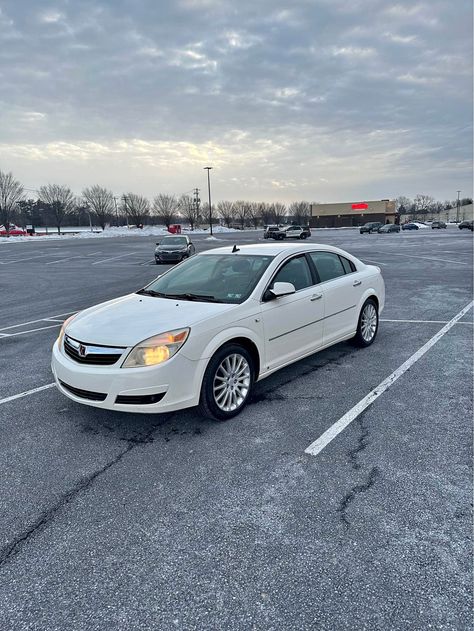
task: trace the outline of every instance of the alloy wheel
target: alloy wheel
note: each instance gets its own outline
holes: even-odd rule
[[[213,386],[213,394],[216,405],[224,412],[230,412],[234,411],[242,405],[246,399],[249,391],[251,378],[251,372],[249,364],[244,356],[238,353],[233,353],[224,358],[217,369],[214,377]]]
[[[375,335],[377,327],[377,312],[375,306],[369,302],[365,307],[362,313],[361,320],[361,335],[365,342],[370,342]]]

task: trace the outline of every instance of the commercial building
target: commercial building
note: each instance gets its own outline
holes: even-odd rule
[[[365,201],[356,201],[352,202],[320,204],[316,203],[311,204],[311,209],[310,226],[316,228],[359,226],[371,221],[384,223],[398,223],[399,219],[395,207],[395,201],[386,199],[385,200]]]

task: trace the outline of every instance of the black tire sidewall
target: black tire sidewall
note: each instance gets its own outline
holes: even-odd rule
[[[357,344],[362,347],[367,347],[371,345],[375,340],[377,336],[379,325],[379,312],[378,307],[376,301],[372,298],[368,298],[364,303],[360,311],[358,322],[356,335],[354,339]],[[376,311],[377,315],[377,325],[375,333],[370,342],[368,342],[363,338],[361,330],[361,325],[362,315],[366,307],[369,303],[373,305]]]
[[[210,360],[207,367],[202,381],[200,401],[199,407],[202,415],[217,421],[225,421],[234,417],[239,414],[249,400],[254,382],[255,374],[255,369],[253,360],[249,352],[242,346],[238,344],[228,343],[217,350]],[[225,412],[218,407],[214,399],[213,386],[214,379],[217,369],[225,357],[239,352],[245,358],[249,365],[250,369],[250,384],[248,393],[246,398],[239,408],[231,412]]]

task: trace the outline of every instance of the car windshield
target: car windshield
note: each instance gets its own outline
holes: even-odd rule
[[[250,295],[274,256],[236,254],[209,254],[192,257],[176,267],[169,270],[138,293],[151,295],[164,298],[240,304]]]
[[[186,237],[173,236],[171,237],[166,237],[159,243],[160,247],[161,245],[166,246],[183,246],[187,245],[187,241]]]

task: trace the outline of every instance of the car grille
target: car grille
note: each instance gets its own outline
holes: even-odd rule
[[[105,393],[101,393],[89,391],[77,388],[70,385],[60,380],[59,381],[60,385],[77,397],[80,398],[97,401],[104,401],[108,395]]]
[[[180,251],[174,252],[170,252],[160,251],[158,255],[160,259],[167,260],[177,260],[182,258],[183,254],[183,252],[178,252]]]
[[[65,354],[76,362],[81,364],[94,365],[113,365],[120,359],[125,349],[122,347],[115,348],[111,347],[85,344],[67,336],[64,337],[64,350]]]

